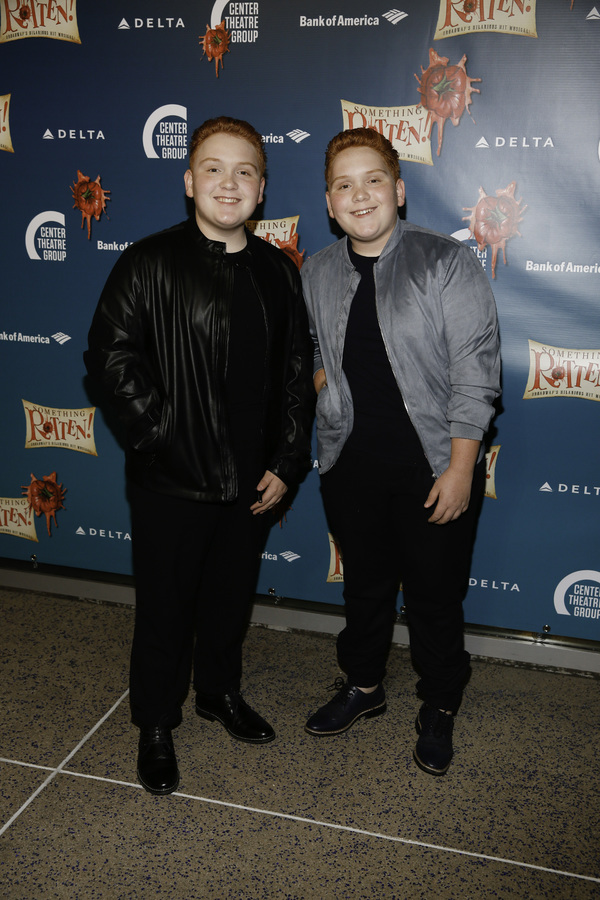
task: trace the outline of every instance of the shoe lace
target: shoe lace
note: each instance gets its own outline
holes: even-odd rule
[[[453,727],[453,719],[452,715],[447,714],[439,710],[435,710],[434,713],[427,716],[424,723],[422,721],[422,732],[435,738],[444,738],[451,734]]]
[[[329,703],[337,703],[345,706],[353,691],[352,686],[346,682],[345,678],[338,676],[332,684],[326,689],[330,692],[336,691],[336,697],[335,695]]]

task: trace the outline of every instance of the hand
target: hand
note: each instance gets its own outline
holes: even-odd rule
[[[450,464],[434,484],[424,505],[427,510],[435,505],[435,509],[428,521],[434,524],[443,525],[460,517],[467,509],[470,499],[474,468],[479,451],[480,443],[472,439],[453,438],[451,442],[451,453]]]
[[[453,470],[451,466],[437,479],[432,488],[424,505],[426,509],[436,506],[432,515],[428,520],[431,524],[443,525],[460,517],[468,508],[471,492],[472,472],[457,469]]]
[[[321,390],[327,383],[326,375],[324,368],[320,368],[313,376],[313,381],[317,396]]]
[[[274,508],[282,499],[288,489],[286,484],[278,477],[268,470],[257,485],[257,491],[263,492],[262,501],[254,503],[250,508],[253,515],[262,514],[267,511]]]

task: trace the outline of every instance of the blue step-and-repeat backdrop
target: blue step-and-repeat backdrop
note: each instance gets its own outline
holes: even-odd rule
[[[183,182],[188,134],[207,117],[225,114],[250,120],[264,137],[269,162],[266,197],[250,227],[301,263],[334,239],[324,200],[323,162],[326,143],[340,129],[367,126],[381,131],[398,147],[407,191],[407,219],[456,236],[472,248],[493,285],[501,326],[504,391],[488,447],[488,489],[479,526],[465,611],[468,623],[600,641],[600,103],[600,10],[589,0],[404,0],[397,8],[382,0],[215,0],[0,0],[0,166],[2,438],[0,444],[0,557],[128,576],[131,572],[130,522],[124,487],[122,451],[108,419],[87,390],[82,361],[87,332],[102,285],[120,252],[131,242],[187,216]],[[273,526],[262,561],[258,591],[304,600],[342,604],[343,570],[323,518],[316,463],[283,520]]]

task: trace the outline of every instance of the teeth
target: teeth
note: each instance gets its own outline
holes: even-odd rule
[[[219,202],[224,203],[232,204],[238,202],[237,198],[233,198],[222,197],[218,198],[217,198]]]
[[[373,209],[365,209],[367,210],[362,210],[354,212],[353,215],[358,216],[363,216],[373,211]]]

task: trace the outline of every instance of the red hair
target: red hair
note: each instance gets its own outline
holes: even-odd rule
[[[346,149],[360,147],[367,147],[379,153],[386,166],[396,182],[400,177],[400,166],[398,153],[389,140],[380,133],[374,129],[361,127],[340,132],[331,139],[327,147],[325,157],[325,178],[328,188],[330,183],[333,164],[338,154]]]
[[[266,166],[266,156],[261,135],[246,121],[225,116],[221,116],[207,120],[192,132],[189,147],[189,160],[191,165],[192,160],[200,145],[207,139],[216,134],[227,134],[245,140],[255,149],[258,159],[260,178],[264,177]]]

